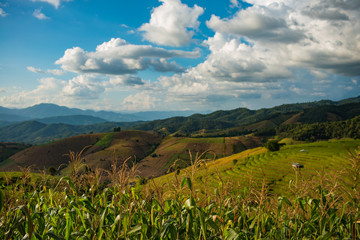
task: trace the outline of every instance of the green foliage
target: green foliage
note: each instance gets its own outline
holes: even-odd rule
[[[276,129],[280,137],[291,137],[295,140],[304,141],[314,141],[320,139],[327,139],[338,138],[336,139],[345,138],[360,138],[360,116],[344,121],[328,122],[311,124],[295,125],[284,125]]]
[[[55,175],[57,171],[54,167],[50,167],[48,170],[48,173],[53,176]]]
[[[269,140],[265,145],[266,148],[270,151],[279,151],[280,149],[281,144],[280,144],[278,140]]]
[[[136,125],[134,129],[145,130],[153,130],[157,131],[161,129],[165,129],[170,133],[177,133],[182,136],[188,136],[196,133],[206,128],[207,136],[219,137],[222,136],[231,136],[247,134],[250,132],[256,132],[259,136],[263,136],[267,137],[275,135],[274,128],[280,125],[290,118],[297,114],[301,114],[298,123],[310,123],[331,121],[338,120],[346,120],[354,117],[360,114],[360,108],[359,97],[348,101],[340,102],[324,101],[296,104],[283,105],[267,109],[251,110],[244,108],[240,108],[227,111],[218,111],[208,114],[197,114],[187,117],[175,117],[167,119],[152,121]],[[256,125],[263,122],[267,122],[266,126]]]
[[[254,204],[257,198],[253,194],[252,188],[236,196],[229,194],[221,201],[220,194],[205,203],[200,200],[186,194],[181,194],[176,198],[163,199],[159,197],[147,198],[133,188],[123,191],[118,191],[114,188],[106,188],[95,195],[78,193],[69,180],[64,186],[68,189],[63,192],[52,189],[43,189],[19,196],[22,203],[18,205],[4,205],[1,213],[0,238],[5,239],[152,239],[297,239],[329,239],[333,237],[337,239],[355,239],[359,234],[360,229],[356,222],[360,216],[358,212],[345,211],[346,207],[337,202],[337,196],[320,187],[317,196],[298,196],[294,198],[282,197],[272,199],[274,206],[270,206],[270,199],[265,196],[265,201]],[[194,188],[190,178],[183,178],[180,186],[180,190],[190,190]],[[5,200],[10,200],[8,191],[4,196]]]
[[[276,131],[275,128],[268,128],[260,130],[255,133],[255,136],[264,137],[271,137],[276,135]]]
[[[112,133],[108,133],[103,136],[103,137],[94,145],[99,146],[103,148],[106,148],[110,146],[111,142],[113,141],[114,135],[115,134],[113,131]]]
[[[121,131],[121,127],[116,127],[112,130],[115,132],[120,132]]]

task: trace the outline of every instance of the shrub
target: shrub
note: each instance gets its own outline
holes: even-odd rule
[[[121,127],[116,127],[112,130],[115,132],[120,132],[121,131]]]
[[[50,175],[54,176],[56,174],[57,170],[53,167],[49,167],[48,172]]]
[[[279,144],[278,140],[272,140],[268,141],[265,145],[265,147],[270,151],[279,151],[280,149],[281,144]]]

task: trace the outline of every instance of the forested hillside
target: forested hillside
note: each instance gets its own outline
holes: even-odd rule
[[[360,116],[357,117],[344,121],[327,122],[308,124],[304,124],[284,125],[278,128],[276,132],[279,137],[290,137],[295,140],[304,141],[308,141],[323,140],[335,138],[339,139],[342,138],[351,138],[360,139]]]
[[[168,133],[177,133],[182,135],[205,136],[237,135],[246,134],[253,132],[262,131],[265,129],[269,129],[288,124],[307,124],[312,123],[337,121],[350,119],[360,115],[360,107],[359,98],[342,102],[322,101],[310,103],[294,104],[283,105],[267,109],[253,110],[242,108],[226,111],[217,111],[206,115],[200,114],[195,114],[188,117],[176,117],[163,120],[152,121],[140,124],[133,128],[143,130],[149,130],[164,131]]]

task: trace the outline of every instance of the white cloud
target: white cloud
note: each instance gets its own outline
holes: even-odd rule
[[[213,14],[211,18],[207,23],[208,27],[211,28],[217,32],[228,33],[248,38],[252,41],[265,39],[267,41],[272,41],[277,43],[282,42],[298,42],[304,37],[301,31],[295,29],[291,29],[285,19],[278,15],[279,12],[287,11],[285,7],[281,8],[271,9],[263,7],[254,6],[244,10],[238,11],[234,17],[230,19],[221,19]]]
[[[32,2],[46,2],[54,6],[56,9],[60,6],[61,2],[68,2],[72,0],[32,0]]]
[[[329,75],[323,71],[315,69],[314,69],[312,70],[311,71],[311,72],[315,77],[319,79],[323,79],[327,77]]]
[[[45,15],[45,14],[41,12],[41,9],[36,9],[35,11],[34,9],[33,15],[34,17],[40,20],[44,20],[51,19]]]
[[[163,3],[158,7],[153,9],[151,16],[150,22],[142,25],[139,29],[140,31],[144,31],[143,37],[147,40],[154,43],[162,45],[175,46],[179,46],[188,45],[193,37],[194,33],[193,31],[189,31],[189,29],[197,29],[199,25],[198,17],[203,14],[204,10],[200,7],[196,5],[192,8],[183,3],[179,0],[158,0]]]
[[[234,15],[223,18],[213,15],[206,24],[215,34],[203,41],[202,46],[208,48],[209,52],[204,61],[193,67],[186,69],[173,60],[180,57],[193,58],[201,56],[199,50],[187,51],[177,51],[146,45],[137,45],[131,44],[120,38],[115,38],[101,44],[93,51],[87,51],[79,47],[67,49],[62,57],[55,62],[62,67],[61,73],[67,71],[83,74],[63,83],[57,93],[58,101],[77,102],[97,103],[97,107],[108,106],[115,101],[108,96],[116,95],[118,104],[113,106],[129,110],[172,109],[226,109],[243,106],[253,108],[271,106],[288,102],[319,100],[324,97],[338,99],[355,95],[359,93],[360,59],[360,3],[356,0],[339,1],[331,0],[296,1],[292,0],[248,0],[253,5],[245,9],[239,9]],[[148,40],[158,44],[177,46],[188,44],[193,37],[192,31],[198,27],[198,18],[203,11],[201,7],[190,8],[179,1],[164,1],[160,7],[153,9],[151,20],[139,28],[144,32],[144,38],[160,29],[164,29]],[[145,81],[134,74],[144,70],[161,72],[172,72],[176,74],[159,77],[157,81]],[[43,70],[32,67],[29,71],[55,74],[55,70]],[[178,11],[183,7],[188,10],[187,14],[183,13],[180,19]],[[230,0],[234,7],[241,1]],[[186,16],[193,15],[191,22]],[[26,98],[35,97],[33,92]],[[183,24],[187,20],[194,24]],[[179,25],[171,27],[176,21]],[[177,40],[172,38],[178,34]],[[50,96],[44,91],[44,96]]]
[[[151,59],[150,62],[152,67],[158,72],[183,72],[184,70],[182,66],[178,64],[174,61],[170,62],[166,59],[164,58],[160,58],[158,59]]]
[[[215,31],[215,35],[204,41],[204,45],[208,46],[210,52],[205,61],[187,70],[183,73],[160,78],[146,93],[161,96],[163,102],[170,104],[175,102],[201,109],[207,106],[225,108],[231,104],[235,104],[251,99],[257,100],[247,106],[259,106],[279,104],[285,101],[301,101],[318,100],[322,97],[343,98],[360,90],[348,76],[360,76],[360,17],[357,6],[354,2],[341,5],[338,1],[318,1],[310,2],[304,1],[297,5],[298,1],[259,1],[262,3],[245,9],[241,9],[232,17],[222,19],[213,15],[206,24]],[[318,15],[313,14],[318,6],[325,7]],[[333,9],[338,5],[338,13]]]
[[[207,60],[191,70],[189,73],[199,76],[213,79],[215,81],[253,82],[272,81],[291,77],[291,72],[287,69],[276,55],[259,45],[250,45],[242,42],[240,37],[233,37],[226,34],[216,33],[214,37],[205,41],[211,51],[207,58]]]
[[[52,77],[50,78],[42,78],[39,80],[39,84],[34,90],[28,91],[22,91],[18,89],[8,89],[5,96],[0,97],[0,105],[10,107],[25,107],[31,105],[47,102],[57,103],[59,104],[64,101],[64,97],[61,93],[61,90],[65,83],[64,81]]]
[[[2,17],[6,17],[8,15],[1,7],[0,9],[0,16]]]
[[[27,70],[32,72],[35,73],[45,73],[45,72],[38,68],[32,67],[33,66],[29,66],[28,65]]]
[[[132,74],[152,67],[159,72],[169,71],[177,72],[182,71],[182,67],[173,62],[168,62],[167,59],[176,57],[193,58],[198,57],[200,54],[198,50],[191,52],[176,50],[168,50],[161,48],[153,47],[149,45],[135,45],[127,43],[125,40],[118,38],[112,38],[109,42],[105,42],[97,47],[95,52],[88,52],[78,47],[66,50],[64,56],[54,63],[61,65],[64,70],[79,73],[94,73],[119,75],[126,74]]]
[[[139,77],[131,75],[121,75],[123,76],[118,76],[111,78],[110,77],[109,83],[114,86],[121,85],[127,86],[131,86],[144,85],[145,84],[144,80]]]
[[[239,7],[240,5],[238,1],[239,0],[230,0],[231,5],[230,6],[230,7],[235,8],[235,7]]]
[[[65,74],[65,71],[60,69],[49,69],[45,71],[39,68],[36,68],[32,66],[28,66],[27,69],[29,71],[35,73],[42,74],[47,73],[59,76]]]
[[[54,75],[60,76],[65,74],[65,71],[60,69],[48,69],[47,72]]]
[[[150,110],[154,109],[157,105],[158,99],[152,95],[151,95],[144,93],[138,93],[136,94],[127,96],[123,101],[122,104],[125,110],[138,111]]]
[[[91,75],[79,75],[70,80],[63,88],[62,90],[62,94],[66,96],[75,98],[84,99],[96,99],[100,96],[99,95],[105,91],[104,83],[95,77]]]
[[[233,17],[228,19],[221,19],[216,16],[212,16],[207,25],[218,33],[228,34],[242,38],[251,43],[254,49],[260,47],[270,53],[266,56],[276,55],[279,63],[287,67],[293,66],[298,67],[312,67],[325,70],[333,73],[352,76],[360,74],[360,16],[357,10],[360,4],[356,4],[356,1],[350,1],[344,2],[319,0],[310,2],[304,1],[300,3],[297,1],[255,1],[249,1],[255,5],[244,10],[239,10],[237,14]]]

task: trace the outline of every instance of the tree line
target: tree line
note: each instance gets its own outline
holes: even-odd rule
[[[360,116],[347,120],[343,121],[329,122],[325,122],[309,124],[295,124],[283,125],[276,128],[276,135],[282,138],[289,137],[293,138],[294,140],[305,141],[313,141],[322,139],[326,140],[327,139],[338,138],[336,139],[345,138],[352,138],[356,139],[360,138]]]

